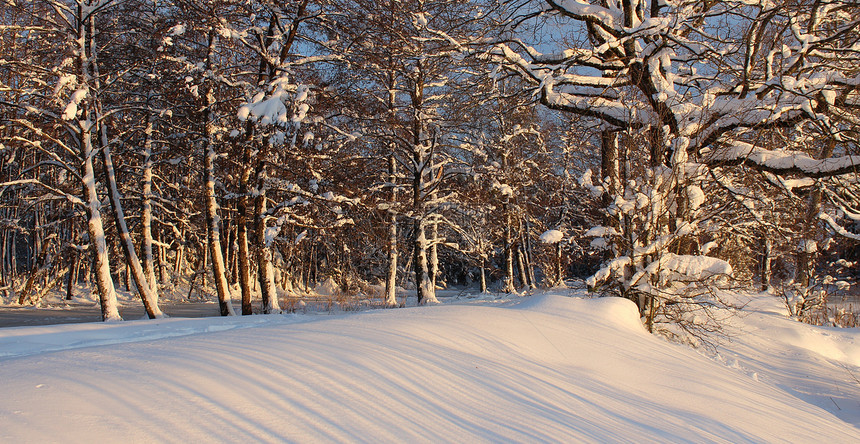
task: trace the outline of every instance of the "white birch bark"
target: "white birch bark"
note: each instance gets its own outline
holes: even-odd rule
[[[95,274],[103,321],[117,321],[122,320],[119,314],[117,306],[117,296],[110,270],[110,262],[100,210],[101,204],[99,200],[96,188],[93,160],[94,153],[90,125],[90,121],[80,121],[81,131],[82,153],[84,160],[84,170],[83,183],[88,221],[87,225],[95,267]]]
[[[247,217],[249,184],[251,172],[251,164],[250,148],[246,145],[243,149],[243,158],[244,166],[242,167],[240,183],[240,197],[237,206],[237,232],[236,234],[238,246],[238,279],[241,291],[241,311],[242,315],[248,315],[252,314],[251,298],[251,284],[250,269],[249,246],[247,227],[248,222]]]
[[[438,303],[430,274],[427,254],[428,244],[426,236],[426,207],[423,196],[425,186],[423,173],[425,162],[422,152],[424,148],[421,142],[420,124],[416,119],[415,128],[415,142],[413,148],[414,177],[413,182],[414,233],[413,249],[414,253],[415,279],[418,304],[423,305],[430,303]]]
[[[159,292],[157,280],[155,274],[153,251],[152,220],[152,207],[151,203],[152,193],[153,166],[152,155],[152,141],[153,123],[151,115],[148,115],[145,131],[145,138],[143,146],[143,158],[141,214],[143,266],[145,274],[156,304],[158,303]]]
[[[219,206],[216,199],[214,167],[215,159],[215,130],[214,113],[215,97],[211,79],[206,79],[205,102],[206,107],[204,114],[206,136],[204,154],[204,188],[206,199],[206,217],[209,251],[212,261],[213,277],[219,302],[220,314],[224,316],[236,316],[232,304],[232,297],[226,275],[225,263],[221,244]],[[217,39],[214,29],[210,29],[209,44],[206,65],[207,71],[211,71]]]
[[[502,291],[506,293],[515,293],[513,262],[514,264],[513,251],[512,229],[511,225],[512,221],[508,202],[503,205],[503,210],[505,214],[504,243],[504,283]]]
[[[424,220],[416,220],[415,258],[415,263],[416,283],[418,294],[418,304],[423,305],[439,303],[429,274],[428,265],[426,230]]]
[[[163,314],[158,306],[158,301],[147,279],[135,250],[133,240],[128,229],[116,181],[115,173],[108,144],[104,130],[102,134],[103,142],[102,152],[104,161],[105,174],[108,184],[110,200],[112,206],[118,233],[120,237],[121,246],[125,255],[128,269],[141,298],[147,314],[150,319],[163,318]]]
[[[489,293],[488,292],[486,277],[486,259],[482,258],[480,268],[480,292],[483,294]]]
[[[108,188],[108,194],[122,248],[125,256],[127,267],[127,274],[131,271],[131,276],[140,295],[147,314],[150,319],[165,317],[158,306],[157,298],[147,280],[134,246],[125,218],[111,155],[111,151],[107,134],[107,129],[103,122],[101,105],[97,95],[90,99],[95,116],[95,121],[100,135],[104,165],[104,172]],[[97,91],[101,89],[99,76],[97,44],[95,40],[96,30],[94,17],[90,16],[88,21],[90,44],[90,67],[93,73],[93,84]]]
[[[257,243],[258,276],[263,304],[263,312],[267,314],[282,312],[279,303],[273,263],[273,255],[271,247],[271,240],[266,234],[266,220],[267,204],[264,184],[265,178],[265,166],[260,162],[257,179],[259,193],[256,198],[255,207],[255,220]]]
[[[431,236],[430,249],[430,255],[429,259],[430,263],[430,277],[431,283],[434,289],[437,288],[437,279],[440,272],[439,270],[438,247],[438,223],[434,221],[431,223],[430,232]],[[435,200],[435,195],[430,199]]]
[[[396,203],[396,160],[393,154],[390,154],[388,161],[390,192],[388,214],[388,264],[386,278],[385,298],[384,305],[389,307],[393,307],[397,305],[396,294],[396,283],[398,254],[397,249],[397,216],[394,207]]]
[[[101,205],[97,192],[93,158],[96,154],[93,145],[93,128],[94,116],[90,87],[92,79],[90,73],[90,61],[87,49],[87,22],[83,20],[83,12],[80,4],[78,10],[77,37],[79,66],[82,87],[87,93],[83,103],[84,109],[82,120],[78,120],[81,154],[84,166],[83,185],[83,192],[85,196],[88,232],[90,239],[90,247],[94,257],[95,275],[103,321],[118,321],[122,319],[118,311],[116,291],[110,270],[110,262],[101,215]]]

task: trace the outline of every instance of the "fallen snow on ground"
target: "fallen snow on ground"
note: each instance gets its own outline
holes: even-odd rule
[[[661,442],[856,442],[860,436],[860,383],[852,377],[860,374],[860,332],[807,326],[787,319],[775,305],[751,304],[749,314],[737,320],[735,340],[710,356],[645,333],[632,302],[616,298],[590,299],[544,294],[504,302],[480,301],[415,308],[321,315],[274,315],[225,318],[146,320],[109,324],[84,324],[0,329],[0,442]]]

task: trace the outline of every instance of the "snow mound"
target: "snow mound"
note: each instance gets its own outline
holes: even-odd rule
[[[592,314],[588,322],[612,323],[615,327],[634,331],[645,332],[641,322],[637,306],[631,301],[623,298],[611,297],[591,299],[574,298],[544,293],[511,302],[506,305],[511,308],[566,318],[582,317],[583,312]]]
[[[326,296],[336,296],[340,291],[340,286],[330,277],[329,277],[314,288],[314,292],[319,295]]]

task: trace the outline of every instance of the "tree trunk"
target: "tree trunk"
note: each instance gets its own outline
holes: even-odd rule
[[[79,259],[79,254],[75,248],[68,248],[69,254],[69,271],[68,275],[66,293],[65,300],[73,300],[73,289],[77,279],[77,274]]]
[[[215,149],[215,115],[214,111],[215,99],[214,88],[211,83],[215,80],[206,79],[204,122],[206,136],[204,154],[204,188],[206,199],[206,219],[208,238],[208,248],[212,261],[213,277],[219,302],[221,316],[235,316],[229,285],[227,280],[220,233],[220,218],[218,214],[219,206],[216,199],[214,166],[216,154]],[[210,29],[206,69],[208,73],[212,68],[216,42],[215,29]]]
[[[111,151],[107,135],[107,128],[103,122],[101,106],[97,94],[91,98],[91,114],[95,115],[92,121],[97,128],[100,138],[106,184],[108,189],[108,195],[113,211],[114,219],[120,242],[126,261],[126,278],[128,287],[129,274],[131,274],[141,298],[147,314],[150,319],[164,317],[157,304],[157,299],[147,281],[134,247],[133,241],[127,226],[111,155]],[[97,90],[100,89],[98,63],[98,53],[95,38],[96,32],[94,19],[91,15],[88,21],[90,48],[90,67],[94,75],[93,82]]]
[[[617,131],[603,130],[601,133],[601,179],[606,182],[607,188],[603,196],[604,206],[609,206],[614,198],[620,193],[621,187],[621,174],[618,137]]]
[[[258,276],[264,314],[281,313],[275,281],[273,262],[272,241],[267,234],[266,214],[267,210],[265,181],[266,173],[263,157],[266,148],[261,151],[258,161],[256,181],[258,193],[255,199],[254,218],[257,249],[257,256]]]
[[[430,270],[429,270],[431,282],[434,289],[438,288],[437,282],[440,272],[439,268],[438,249],[438,222],[435,221],[431,223],[430,259]],[[435,200],[435,195],[433,195],[432,200]]]
[[[506,293],[511,293],[515,292],[514,279],[514,265],[513,250],[512,229],[511,225],[512,221],[508,203],[503,203],[503,209],[505,218],[504,237],[504,243],[503,247],[504,253],[504,282],[502,291]]]
[[[531,257],[532,257],[532,251],[530,239],[528,235],[530,231],[530,226],[526,220],[525,225],[525,230],[521,233],[520,240],[521,244],[523,247],[523,253],[524,265],[526,269],[526,276],[528,280],[528,284],[529,288],[533,289],[537,288]]]
[[[153,163],[152,156],[152,142],[153,120],[151,115],[147,115],[147,121],[145,131],[145,135],[143,157],[143,180],[141,217],[143,265],[144,272],[156,304],[159,297],[159,293],[158,282],[156,278],[153,253],[152,218],[152,207],[151,203],[152,195]]]
[[[415,274],[418,302],[419,305],[425,305],[431,303],[438,303],[432,281],[429,274],[429,270],[427,252],[427,243],[424,220],[420,218],[415,220],[415,236],[414,245],[415,267]]]
[[[488,293],[486,277],[486,259],[482,257],[480,268],[480,290],[482,294]]]
[[[160,282],[165,283],[168,281],[167,264],[166,249],[164,245],[164,239],[161,230],[157,230],[159,243],[158,248],[159,274],[159,278]]]
[[[101,203],[97,195],[93,162],[93,149],[90,129],[88,123],[81,121],[81,127],[82,157],[84,161],[84,174],[83,179],[86,201],[87,227],[94,264],[94,269],[99,296],[102,317],[102,321],[117,321],[122,320],[118,312],[116,292],[110,270],[110,262],[100,210]]]
[[[555,286],[562,286],[564,283],[564,275],[562,257],[562,243],[558,241],[555,245],[556,259],[556,281]]]
[[[174,264],[174,275],[178,278],[181,276],[183,268],[184,254],[185,248],[184,243],[180,243],[177,249]]]
[[[772,252],[772,241],[769,234],[766,230],[762,235],[761,241],[762,245],[760,272],[761,290],[764,291],[768,291],[770,287]]]
[[[393,307],[397,306],[396,291],[397,261],[398,260],[397,241],[397,215],[395,209],[397,199],[396,180],[396,160],[392,152],[388,159],[388,175],[390,194],[389,193],[388,222],[388,258],[387,256],[388,264],[386,276],[386,284],[384,302],[384,306]]]
[[[249,183],[251,174],[251,157],[250,148],[246,142],[242,147],[243,155],[243,160],[240,181],[240,196],[238,200],[237,209],[238,213],[237,218],[238,265],[238,278],[240,286],[242,298],[242,315],[248,315],[252,314],[251,298],[251,287],[249,245],[247,229],[248,222],[247,218],[248,204]]]
[[[420,167],[423,163],[421,153],[422,148],[416,144],[414,154],[415,158],[416,172],[413,178],[413,193],[414,223],[413,250],[415,273],[415,279],[418,305],[424,305],[430,303],[438,303],[435,293],[435,288],[430,277],[427,253],[428,243],[426,236],[426,211],[422,196],[424,186],[423,177]]]
[[[115,321],[122,320],[118,312],[116,292],[110,268],[110,261],[100,209],[101,203],[97,193],[93,159],[96,153],[93,144],[93,124],[96,120],[91,96],[92,92],[89,87],[91,81],[87,42],[87,23],[82,20],[77,23],[78,60],[82,83],[87,89],[87,97],[83,102],[83,115],[87,117],[79,121],[79,139],[84,172],[82,179],[86,206],[87,222],[87,227],[94,264],[94,269],[99,296],[102,317],[102,321]],[[78,5],[78,17],[83,17],[82,5]],[[94,20],[91,16],[89,21]]]
[[[130,274],[141,298],[147,314],[150,319],[165,317],[158,306],[157,297],[149,283],[134,248],[134,244],[127,226],[117,185],[115,173],[111,157],[110,148],[106,143],[106,133],[102,132],[103,145],[102,150],[106,180],[108,184],[109,194],[109,199],[113,208],[113,212],[121,246],[126,259],[126,280]]]
[[[520,280],[524,289],[528,289],[530,287],[528,281],[528,277],[525,265],[524,255],[523,251],[522,244],[518,242],[515,247],[516,258],[519,275]]]

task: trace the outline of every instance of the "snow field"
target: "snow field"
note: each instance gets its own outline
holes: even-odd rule
[[[854,361],[858,349],[857,330],[822,329],[797,323],[763,307],[738,321],[736,341],[721,348],[716,359],[645,333],[633,304],[620,298],[584,299],[545,294],[500,303],[488,301],[326,316],[273,315],[230,318],[181,319],[0,329],[0,430],[0,442],[754,442],[856,442],[860,434],[860,384],[852,386],[845,369],[860,373]],[[840,418],[820,403],[834,393],[834,386],[842,391]],[[810,336],[796,346],[792,334]],[[775,340],[771,324],[783,329]],[[842,354],[818,345],[830,343]]]

